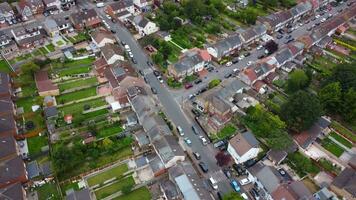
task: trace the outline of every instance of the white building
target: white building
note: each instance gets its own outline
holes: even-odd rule
[[[154,23],[150,21],[146,18],[140,15],[138,15],[133,18],[132,22],[136,29],[139,33],[142,36],[149,35],[153,33],[158,31],[159,30],[158,26]]]
[[[251,159],[256,158],[259,152],[259,143],[251,132],[247,132],[243,133],[240,133],[233,137],[229,142],[227,150],[233,158],[236,164],[237,163],[238,164],[246,162],[246,161]]]

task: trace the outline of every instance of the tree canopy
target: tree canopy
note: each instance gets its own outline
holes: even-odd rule
[[[334,82],[327,85],[320,90],[318,94],[319,98],[319,99],[324,110],[325,110],[329,113],[336,113],[340,111],[341,107],[342,96],[340,84],[339,82]]]
[[[298,132],[305,130],[311,127],[318,119],[322,113],[322,109],[320,103],[318,99],[315,95],[308,93],[302,90],[300,90],[289,97],[288,101],[282,105],[281,110],[281,116],[288,126],[291,129]]]
[[[350,88],[356,88],[356,62],[351,62],[353,63],[340,64],[336,66],[332,72],[331,76],[327,79],[327,83],[334,82],[339,82],[342,90],[343,92],[347,92]]]
[[[272,114],[272,113],[267,111],[260,105],[256,105],[255,107],[251,107],[247,109],[247,115],[242,118],[242,123],[246,125],[258,138],[265,140],[268,146],[273,149],[285,149],[289,147],[292,143],[292,141],[285,129],[286,127],[285,123],[276,115]]]
[[[309,83],[309,78],[303,70],[298,69],[296,70],[295,70],[291,73],[290,74],[287,83],[287,91],[292,93],[304,88],[308,87]]]

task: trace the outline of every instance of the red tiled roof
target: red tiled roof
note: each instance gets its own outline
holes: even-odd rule
[[[201,50],[199,51],[200,55],[204,61],[210,61],[211,59],[211,57],[207,50]]]
[[[95,26],[101,23],[101,19],[99,18],[96,19],[88,21],[85,25],[87,26],[85,27],[90,27]]]
[[[257,91],[261,91],[260,90],[264,85],[266,85],[263,81],[259,80],[257,81],[253,84],[253,86]]]
[[[51,80],[49,79],[47,71],[40,71],[35,74],[35,80],[38,91],[41,92],[49,91],[53,90],[57,90],[58,88],[57,86],[53,84]]]
[[[247,68],[243,73],[248,77],[251,82],[257,79],[257,76],[253,68]]]

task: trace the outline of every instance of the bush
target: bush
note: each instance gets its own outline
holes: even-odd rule
[[[177,81],[172,77],[169,77],[167,80],[167,85],[172,88],[176,88],[177,89],[182,87],[182,83],[181,83]]]
[[[220,79],[215,79],[211,81],[210,81],[208,85],[209,89],[211,89],[219,85],[221,81]]]

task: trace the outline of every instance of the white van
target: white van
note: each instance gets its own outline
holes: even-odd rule
[[[244,193],[243,194],[242,192],[241,197],[243,197],[243,199],[248,200],[249,199],[247,195]]]
[[[101,8],[104,7],[104,3],[102,2],[98,3],[96,5],[97,8]]]
[[[218,188],[218,186],[216,180],[212,177],[210,177],[209,180],[209,182],[213,188],[213,189],[217,190]]]

